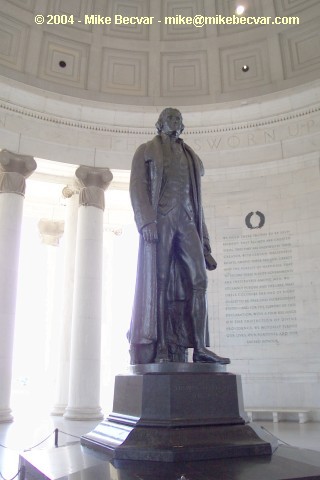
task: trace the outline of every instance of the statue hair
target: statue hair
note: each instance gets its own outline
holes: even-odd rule
[[[162,134],[161,133],[163,129],[164,120],[167,114],[170,110],[175,110],[179,112],[182,120],[182,116],[179,110],[171,107],[167,107],[169,108],[166,108],[160,113],[159,118],[156,124],[155,124],[158,134]],[[184,129],[184,126],[182,122],[180,134],[181,133],[182,133]]]

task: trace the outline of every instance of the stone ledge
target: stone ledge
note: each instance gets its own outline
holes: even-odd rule
[[[245,410],[251,421],[253,421],[254,413],[272,413],[272,418],[274,423],[278,423],[280,419],[285,419],[286,414],[296,414],[300,424],[306,423],[310,420],[311,410],[307,409],[295,408],[290,408],[262,407],[260,408],[246,408]]]

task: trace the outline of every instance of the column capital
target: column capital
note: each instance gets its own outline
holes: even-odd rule
[[[79,194],[80,188],[82,188],[78,185],[71,185],[67,184],[62,190],[62,193],[63,197],[67,199],[72,197],[74,195]]]
[[[64,232],[64,221],[55,221],[48,219],[42,218],[38,223],[39,232],[43,243],[47,245],[55,246],[59,246],[59,241],[62,236]]]
[[[22,195],[25,193],[25,179],[32,175],[37,167],[36,162],[32,156],[17,154],[3,149],[0,153],[0,193],[16,193]]]
[[[79,201],[80,205],[89,206],[94,206],[103,210],[104,210],[105,206],[104,197],[104,192],[110,184],[113,178],[111,171],[107,168],[102,168],[83,166],[81,166],[76,170],[75,175],[79,182],[81,186]]]

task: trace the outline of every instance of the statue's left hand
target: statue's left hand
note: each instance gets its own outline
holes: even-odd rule
[[[205,253],[205,261],[207,270],[215,270],[217,267],[217,263],[213,257],[212,257],[211,253],[207,253],[206,255]]]
[[[141,233],[142,235],[144,240],[149,243],[154,243],[158,241],[158,237],[157,224],[155,223],[151,223],[146,225],[142,228]]]

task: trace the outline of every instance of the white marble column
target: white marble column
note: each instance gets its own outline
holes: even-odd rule
[[[75,187],[68,186],[63,189],[62,193],[66,201],[65,229],[64,238],[65,249],[64,260],[63,285],[62,314],[59,337],[60,341],[58,352],[58,363],[55,400],[51,414],[54,415],[63,415],[68,404],[69,386],[70,357],[71,335],[74,283],[75,258],[76,242],[79,201],[79,190]]]
[[[70,366],[70,381],[68,405],[64,417],[73,420],[87,420],[103,418],[100,406],[100,373],[101,351],[101,322],[102,288],[103,234],[104,192],[110,183],[113,177],[109,169],[103,169],[80,166],[76,172],[76,176],[83,187],[80,191],[76,250],[74,296],[72,326]]]
[[[52,379],[57,355],[58,339],[59,310],[58,306],[57,285],[58,280],[57,275],[58,256],[59,250],[58,248],[60,240],[64,232],[64,221],[54,220],[43,218],[38,223],[38,227],[42,243],[47,246],[47,276],[46,299],[46,310],[44,315],[45,333],[45,349],[44,365],[47,376]],[[52,390],[52,380],[48,384],[48,390]]]
[[[13,420],[10,407],[14,329],[15,323],[16,302],[21,226],[26,179],[33,173],[37,166],[33,156],[19,155],[3,149],[0,153],[0,422],[9,422]]]

